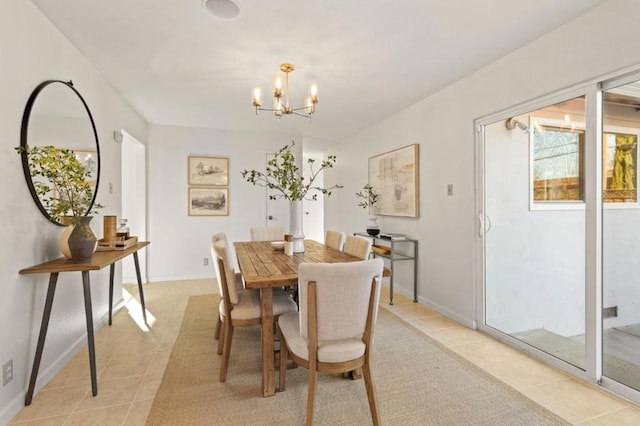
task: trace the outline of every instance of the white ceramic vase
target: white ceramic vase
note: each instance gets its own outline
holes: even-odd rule
[[[376,236],[380,233],[380,228],[377,219],[378,219],[376,215],[369,215],[367,223],[366,230],[367,234],[371,235],[372,236]]]
[[[303,227],[303,201],[290,201],[290,228],[289,233],[293,235],[293,253],[299,253],[304,252],[304,236],[302,227]]]

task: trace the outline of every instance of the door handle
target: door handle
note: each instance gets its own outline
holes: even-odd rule
[[[274,220],[273,216],[271,215],[269,215],[268,218],[268,220]]]
[[[480,212],[478,215],[479,224],[479,228],[478,233],[481,238],[485,236],[490,230],[492,226],[492,224],[489,216],[488,215],[484,215]],[[486,222],[482,219],[486,219]]]

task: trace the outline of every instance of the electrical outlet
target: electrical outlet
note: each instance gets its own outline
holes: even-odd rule
[[[209,261],[208,257],[204,257],[206,258],[203,258],[203,265],[206,266],[208,265]]]
[[[447,196],[453,196],[453,184],[447,184]]]
[[[6,362],[5,362],[2,367],[2,378],[3,386],[7,385],[13,378],[13,362],[14,361],[10,360]]]

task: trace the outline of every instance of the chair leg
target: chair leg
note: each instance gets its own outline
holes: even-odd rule
[[[380,424],[379,414],[377,406],[377,401],[373,379],[371,373],[369,364],[365,363],[362,368],[367,395],[369,402],[373,425],[376,426]]]
[[[224,321],[220,320],[221,329],[220,331],[220,335],[218,339],[218,347],[217,352],[219,356],[223,353],[223,349],[225,334],[226,326]]]
[[[316,384],[316,376],[315,365],[309,365],[308,376],[308,385],[307,406],[306,421],[306,425],[309,426],[313,425],[314,411],[314,404]]]
[[[216,340],[218,340],[220,336],[221,323],[220,318],[218,315],[216,323],[215,335],[214,336]]]
[[[222,358],[220,367],[220,371],[219,382],[225,382],[226,380],[227,373],[230,355],[231,343],[232,343],[233,329],[234,328],[229,321],[225,321],[224,340],[224,344]]]
[[[286,373],[287,367],[288,355],[288,351],[284,337],[279,330],[280,348],[280,354],[279,377],[279,391],[281,392],[285,390]]]

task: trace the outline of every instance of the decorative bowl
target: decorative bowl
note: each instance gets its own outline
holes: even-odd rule
[[[284,250],[284,241],[272,241],[271,244],[272,248],[275,250]]]

